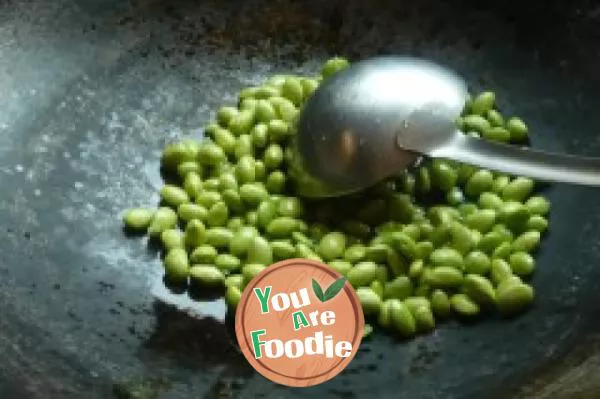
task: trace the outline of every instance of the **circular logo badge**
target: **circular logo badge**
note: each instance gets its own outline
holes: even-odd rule
[[[357,352],[362,339],[364,328],[364,317],[359,300],[354,290],[341,274],[322,263],[304,259],[292,259],[276,263],[261,272],[245,288],[236,312],[236,336],[241,349],[248,361],[260,374],[274,382],[292,387],[305,387],[317,385],[331,379],[345,369]]]

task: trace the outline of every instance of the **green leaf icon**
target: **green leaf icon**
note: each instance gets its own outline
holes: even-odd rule
[[[324,298],[323,303],[332,299],[341,291],[344,286],[346,281],[346,277],[341,277],[329,286],[326,290],[324,294]]]
[[[317,297],[321,302],[324,302],[324,294],[322,289],[318,282],[313,278],[312,281],[312,285],[313,291]]]

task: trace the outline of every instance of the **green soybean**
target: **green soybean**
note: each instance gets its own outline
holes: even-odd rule
[[[152,237],[157,237],[164,231],[175,227],[177,223],[178,218],[176,212],[170,208],[166,207],[161,207],[157,209],[152,218],[152,220],[148,226],[148,234]]]
[[[431,295],[431,299],[430,300],[431,304],[431,308],[435,316],[443,319],[448,318],[451,314],[451,306],[450,299],[446,293],[446,292],[440,289],[435,289]]]
[[[377,270],[378,268],[375,262],[366,261],[357,263],[348,273],[347,279],[350,284],[354,287],[369,286],[371,282],[375,280],[377,276]]]
[[[529,197],[534,187],[534,181],[531,179],[523,177],[517,177],[508,184],[503,188],[502,193],[502,197],[504,201],[514,201],[521,202]]]
[[[241,266],[241,262],[240,259],[233,255],[229,254],[218,254],[215,259],[215,266],[220,270],[227,273],[234,272],[238,270]]]
[[[124,213],[123,220],[126,227],[133,230],[140,231],[146,230],[149,226],[154,216],[154,210],[143,208],[133,208],[128,210]]]
[[[330,261],[328,264],[331,268],[335,270],[344,276],[347,276],[349,271],[352,269],[352,265],[350,262],[339,260],[333,260],[335,261]]]
[[[222,227],[213,227],[206,230],[205,237],[205,242],[210,245],[216,248],[228,248],[229,243],[233,236],[233,232],[226,228]]]
[[[494,92],[487,91],[483,92],[473,99],[470,109],[470,113],[478,115],[486,115],[494,106],[496,97]]]
[[[513,273],[519,276],[528,276],[532,274],[535,268],[535,261],[533,257],[529,254],[525,252],[516,252],[511,254],[509,258],[509,263]]]
[[[189,197],[185,190],[179,187],[172,185],[166,185],[161,188],[160,193],[161,198],[164,203],[175,208],[182,204],[190,201]]]
[[[188,276],[190,271],[188,258],[187,253],[184,249],[180,248],[176,248],[169,251],[165,257],[163,264],[164,264],[165,272],[166,275],[169,280],[179,283],[187,281]]]
[[[465,272],[471,274],[484,275],[488,273],[491,267],[491,262],[490,257],[481,251],[475,250],[467,254],[464,261],[465,267]]]
[[[473,197],[479,196],[482,193],[490,190],[492,186],[493,182],[493,175],[490,171],[485,169],[481,169],[472,174],[469,178],[465,186],[465,192],[468,196]]]
[[[440,266],[453,268],[461,270],[464,268],[464,261],[463,257],[460,252],[452,248],[440,248],[433,251],[430,256],[430,261],[435,268]]]
[[[176,229],[169,229],[161,232],[161,240],[164,247],[167,251],[178,248],[185,248],[185,244],[184,235],[180,230]]]
[[[545,198],[540,196],[531,196],[525,203],[525,205],[528,209],[532,215],[536,215],[543,216],[547,215],[550,209],[550,205],[549,201]]]
[[[513,276],[512,269],[510,265],[507,261],[503,259],[496,258],[492,259],[491,266],[491,273],[490,273],[492,281],[497,285],[501,283],[504,280]]]
[[[492,284],[487,278],[477,274],[468,274],[464,279],[463,292],[480,305],[485,306],[495,303],[496,293]]]
[[[450,302],[453,310],[460,316],[472,317],[478,315],[480,312],[480,307],[471,299],[465,294],[458,293],[460,294],[455,294],[450,298]]]
[[[264,237],[259,236],[255,236],[251,241],[247,253],[247,257],[246,262],[252,264],[258,264],[269,265],[273,263],[273,252],[269,243]]]
[[[213,263],[218,253],[216,248],[210,245],[203,244],[195,248],[192,252],[189,257],[191,264],[209,264]]]
[[[512,315],[520,312],[532,303],[534,298],[534,289],[529,285],[521,283],[507,285],[504,289],[498,289],[496,296],[497,296],[497,307],[500,312],[505,315]]]
[[[401,301],[397,299],[388,299],[391,324],[394,328],[401,336],[406,338],[414,336],[417,330],[417,324],[412,314],[406,305]]]
[[[342,257],[346,248],[346,239],[345,235],[339,232],[330,232],[321,238],[317,249],[317,253],[325,260],[327,261]]]
[[[516,142],[521,142],[526,140],[528,135],[528,130],[529,130],[527,126],[520,118],[516,117],[511,117],[506,123],[506,127],[509,131],[511,135],[511,141]]]
[[[193,265],[189,270],[189,274],[191,279],[196,283],[207,286],[223,286],[225,282],[225,276],[221,270],[220,271],[218,267],[210,265]]]

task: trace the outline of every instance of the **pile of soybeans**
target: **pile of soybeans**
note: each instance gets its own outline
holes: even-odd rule
[[[188,139],[166,145],[161,161],[164,172],[175,177],[175,183],[166,183],[160,191],[161,203],[158,209],[131,208],[122,216],[127,229],[146,233],[163,244],[165,275],[171,282],[214,290],[221,290],[230,309],[235,309],[245,285],[256,275],[274,262],[291,258],[305,258],[324,262],[347,278],[359,297],[367,322],[405,338],[432,331],[436,324],[451,317],[470,318],[496,311],[506,316],[518,314],[531,306],[535,291],[528,282],[535,269],[534,254],[548,226],[549,201],[535,192],[535,182],[528,178],[507,175],[449,161],[427,159],[363,192],[333,199],[311,200],[295,195],[291,140],[294,136],[297,117],[305,102],[321,82],[349,65],[347,60],[337,57],[325,62],[318,76],[275,75],[258,86],[242,89],[237,106],[224,106],[218,110],[215,120],[205,128],[205,138],[200,141]],[[463,132],[481,139],[521,145],[528,143],[528,127],[517,117],[506,118],[497,110],[494,92],[483,92],[469,99],[457,124]]]

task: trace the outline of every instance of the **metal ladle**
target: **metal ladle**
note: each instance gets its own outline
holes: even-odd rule
[[[298,163],[303,175],[301,180],[310,184],[298,184],[299,194],[310,197],[337,196],[352,193],[373,185],[411,165],[422,155],[457,161],[509,174],[524,176],[543,181],[570,183],[600,187],[600,158],[592,158],[550,153],[488,141],[465,135],[456,128],[455,121],[462,111],[468,94],[466,83],[459,76],[445,68],[431,62],[415,58],[386,56],[374,58],[359,62],[329,78],[315,91],[302,110],[298,121],[295,147]]]

